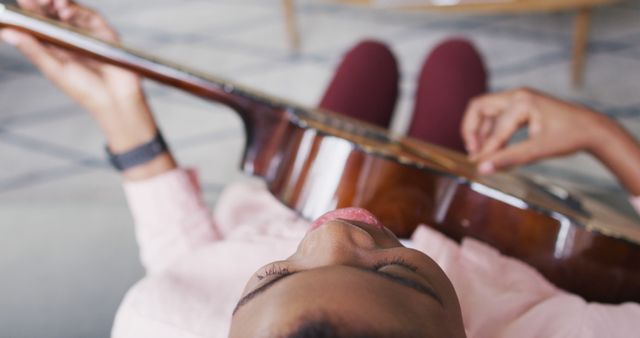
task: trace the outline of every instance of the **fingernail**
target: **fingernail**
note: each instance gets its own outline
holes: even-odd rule
[[[6,43],[15,46],[17,46],[20,40],[19,34],[15,32],[10,30],[1,30],[0,33],[0,39]]]
[[[479,173],[484,175],[493,173],[495,170],[494,164],[488,161],[484,161],[486,162],[482,162],[478,167],[478,169]]]
[[[468,151],[471,153],[475,153],[477,151],[477,147],[475,142],[470,142],[468,146]]]
[[[71,17],[72,11],[72,9],[70,8],[63,8],[65,9],[61,9],[58,14],[62,20],[67,20]]]

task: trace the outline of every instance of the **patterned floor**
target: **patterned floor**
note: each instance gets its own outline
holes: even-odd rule
[[[375,37],[390,44],[401,61],[403,96],[392,127],[399,132],[406,128],[416,74],[427,51],[440,40],[449,36],[465,36],[474,41],[486,58],[491,74],[491,86],[494,90],[527,85],[594,107],[617,119],[636,134],[640,136],[640,3],[631,1],[595,12],[584,88],[576,90],[569,85],[572,15],[567,13],[510,16],[504,15],[473,16],[402,13],[344,7],[321,1],[299,1],[298,18],[303,41],[302,51],[293,54],[287,47],[279,4],[276,0],[178,0],[92,1],[93,5],[106,13],[130,45],[283,97],[311,105],[317,101],[343,51],[363,37]],[[116,308],[128,287],[141,277],[130,220],[117,175],[106,165],[102,151],[103,138],[88,116],[41,77],[10,47],[1,45],[0,52],[0,337],[104,337],[108,334]],[[239,177],[237,164],[244,140],[239,119],[230,110],[198,100],[177,91],[149,83],[148,92],[163,129],[181,163],[200,168],[208,202],[213,203],[223,184]],[[595,194],[624,201],[624,196],[604,169],[585,155],[564,158],[530,169]]]

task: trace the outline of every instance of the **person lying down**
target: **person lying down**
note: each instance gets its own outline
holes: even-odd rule
[[[122,69],[88,60],[41,43],[32,37],[14,30],[0,31],[2,40],[16,47],[52,81],[91,113],[107,140],[110,153],[118,162],[122,154],[152,144],[163,150],[133,166],[121,160],[117,166],[125,179],[124,188],[135,222],[135,231],[146,275],[128,291],[118,310],[112,332],[112,337],[264,337],[283,338],[306,337],[533,337],[629,337],[640,329],[640,306],[635,303],[608,305],[587,302],[552,285],[525,263],[500,255],[497,250],[470,238],[456,244],[428,226],[420,225],[409,241],[401,242],[370,213],[361,209],[342,209],[331,212],[310,223],[300,218],[273,198],[261,183],[243,182],[229,186],[221,196],[212,216],[203,202],[196,172],[179,167],[161,137],[137,76]],[[117,41],[117,34],[99,14],[69,0],[20,0],[19,4],[24,8],[79,27],[105,39]]]

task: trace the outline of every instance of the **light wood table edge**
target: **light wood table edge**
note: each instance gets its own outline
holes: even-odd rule
[[[532,12],[576,11],[574,22],[571,74],[571,82],[574,87],[581,87],[584,80],[584,73],[591,21],[592,11],[594,7],[612,4],[620,0],[567,0],[563,1],[555,0],[524,0],[520,1],[510,1],[480,4],[467,4],[451,6],[435,5],[412,5],[393,7],[376,7],[385,9],[404,10],[422,10],[427,11],[484,14],[494,13],[501,14],[509,13]],[[289,45],[292,50],[297,52],[300,48],[300,36],[296,20],[294,0],[282,0],[282,6]],[[375,2],[371,0],[339,0],[338,2],[345,4],[363,6],[372,6]]]

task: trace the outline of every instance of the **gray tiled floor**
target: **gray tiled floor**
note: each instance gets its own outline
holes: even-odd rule
[[[615,117],[640,136],[640,3],[631,1],[595,12],[585,88],[578,90],[569,87],[571,15],[567,13],[531,15],[452,16],[391,12],[342,7],[321,1],[299,1],[298,18],[303,40],[302,52],[293,55],[287,48],[278,0],[180,0],[94,1],[90,3],[107,13],[129,44],[145,50],[277,95],[311,105],[317,101],[343,51],[363,37],[374,37],[390,43],[401,62],[403,94],[393,126],[398,132],[406,128],[416,74],[426,53],[440,40],[450,35],[462,35],[472,39],[484,54],[492,75],[492,89],[529,85],[569,99],[581,101]],[[5,45],[0,48],[0,337],[100,337],[108,335],[114,313],[125,291],[141,276],[131,225],[117,175],[104,164],[101,135],[88,116],[39,76],[17,53]],[[157,85],[148,84],[151,101],[166,135],[183,164],[200,167],[207,200],[213,203],[222,185],[239,176],[236,169],[243,142],[240,120],[228,110]],[[596,195],[625,199],[608,174],[594,161],[581,155],[532,168]]]

